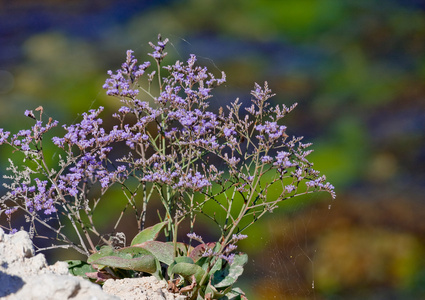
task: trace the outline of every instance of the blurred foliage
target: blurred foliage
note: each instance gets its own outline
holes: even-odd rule
[[[101,87],[108,69],[118,69],[125,56],[125,49],[133,49],[139,58],[149,50],[148,41],[155,39],[158,32],[171,39],[170,59],[186,60],[189,53],[198,54],[200,64],[206,64],[215,74],[225,70],[229,81],[211,105],[223,105],[236,97],[247,103],[253,82],[269,81],[270,86],[277,94],[274,101],[289,104],[298,101],[299,107],[285,119],[290,132],[314,142],[312,160],[337,188],[337,200],[328,211],[329,201],[320,197],[282,204],[282,212],[251,228],[250,244],[244,242],[243,247],[252,257],[255,271],[252,298],[267,299],[281,296],[286,299],[347,299],[359,297],[374,299],[381,295],[389,295],[396,298],[423,296],[425,229],[419,211],[423,210],[423,184],[425,177],[425,7],[420,1],[314,0],[233,0],[186,0],[150,7],[137,14],[121,11],[120,21],[109,22],[85,16],[84,23],[74,15],[56,24],[54,30],[28,28],[31,33],[19,45],[22,56],[0,74],[9,87],[13,75],[14,89],[0,89],[0,127],[19,129],[24,124],[30,124],[23,115],[24,110],[43,105],[47,115],[68,124],[84,111],[104,104],[111,111],[120,104],[114,99],[107,98]],[[36,9],[44,10],[45,15],[54,14],[58,5],[48,8],[48,1]],[[90,16],[106,13],[100,5],[91,7]],[[15,18],[13,14],[2,11],[2,18]],[[80,24],[85,24],[91,35],[85,35]],[[261,265],[277,267],[272,271],[264,270]],[[389,209],[392,217],[385,216]]]
[[[279,221],[272,217],[261,227],[251,227],[248,233],[251,239],[243,242],[252,244],[255,259],[251,263],[253,268],[247,276],[251,278],[250,285],[257,299],[270,299],[277,295],[284,299],[422,299],[425,295],[424,283],[425,253],[424,224],[418,225],[418,221],[424,218],[423,204],[405,199],[395,199],[378,196],[374,197],[374,201],[362,200],[355,196],[344,198],[344,205],[333,205],[330,210],[327,203],[314,201],[310,207],[302,212],[295,210],[284,216],[279,216]],[[274,269],[269,272],[270,264]]]

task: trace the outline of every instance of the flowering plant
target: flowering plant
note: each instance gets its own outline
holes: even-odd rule
[[[270,99],[273,95],[266,82],[263,86],[255,84],[250,105],[245,106],[237,99],[224,109],[209,111],[209,102],[214,88],[224,83],[226,79],[224,72],[218,79],[204,67],[197,65],[195,54],[186,61],[164,66],[166,39],[159,38],[157,44],[149,43],[153,50],[150,54],[156,66],[152,72],[149,60],[139,65],[130,49],[121,69],[115,72],[109,71],[104,88],[109,96],[116,97],[122,105],[113,116],[118,121],[108,130],[100,116],[104,107],[84,113],[79,123],[63,127],[65,135],[51,139],[60,152],[58,164],[54,167],[48,164],[43,146],[46,134],[59,123],[50,118],[46,124],[43,120],[43,107],[26,111],[25,115],[36,121],[30,129],[13,134],[0,128],[0,144],[8,144],[17,152],[23,154],[23,162],[19,167],[9,158],[11,175],[3,176],[10,181],[4,185],[8,192],[0,198],[0,214],[5,216],[9,225],[4,227],[13,232],[12,217],[19,211],[25,214],[28,229],[33,237],[41,237],[39,226],[43,226],[54,233],[55,247],[71,248],[88,257],[88,262],[70,261],[70,271],[99,280],[106,277],[138,276],[143,272],[168,280],[172,291],[184,293],[192,299],[202,299],[242,297],[243,292],[233,287],[247,260],[246,255],[237,251],[236,241],[247,237],[241,233],[265,214],[272,211],[284,200],[308,193],[326,191],[335,197],[332,185],[325,180],[307,159],[312,150],[306,150],[311,144],[304,144],[301,137],[289,137],[281,119],[297,106],[271,105]],[[121,187],[124,204],[110,233],[103,234],[95,220],[96,209],[101,202],[109,201],[107,191],[116,186]],[[217,242],[206,243],[195,232],[197,215],[206,215],[221,233]],[[133,210],[139,233],[127,248],[124,234],[117,232],[125,211]],[[149,202],[159,200],[163,208],[156,225],[145,227]],[[189,225],[188,243],[178,242],[178,233],[185,223]],[[156,241],[160,232],[164,235],[165,241]],[[72,227],[73,233],[63,231],[64,227]]]

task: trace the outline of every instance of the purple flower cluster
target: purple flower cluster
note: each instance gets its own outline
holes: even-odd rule
[[[206,178],[207,177],[199,172],[194,172],[190,168],[188,174],[182,174],[182,176],[179,180],[175,187],[178,189],[188,190],[186,189],[197,191],[201,190],[205,187],[207,186],[211,186],[211,185],[210,181]]]
[[[57,210],[54,205],[55,203],[55,190],[52,186],[49,189],[47,180],[41,180],[37,178],[35,180],[35,185],[29,186],[25,184],[22,184],[10,192],[11,196],[22,199],[25,204],[25,210],[31,213],[43,211],[45,215],[49,215],[56,212]],[[12,208],[16,211],[17,207]]]
[[[242,234],[238,233],[240,234],[234,234],[232,235],[232,239],[233,243],[237,243],[235,242],[239,241],[243,239],[245,239],[249,236]]]
[[[214,166],[210,166],[208,173],[203,174],[199,171],[195,171],[191,169],[185,170],[177,163],[176,163],[170,168],[163,163],[154,162],[146,172],[140,181],[147,182],[153,182],[169,186],[173,189],[183,192],[194,191],[200,191],[207,187],[211,186],[213,181],[222,173],[217,172]]]
[[[15,134],[10,137],[10,132],[0,128],[0,145],[5,144],[9,144],[17,150],[24,151],[38,150],[39,143],[40,143],[43,135],[54,127],[58,126],[58,121],[54,121],[50,118],[48,123],[44,125],[41,120],[36,120],[36,124],[30,128],[32,129],[24,129]],[[32,111],[26,110],[25,115],[30,117],[35,118]]]
[[[232,243],[226,245],[222,252],[218,252],[214,251],[216,243],[205,243],[202,238],[202,237],[193,232],[194,233],[188,233],[187,235],[191,240],[195,240],[202,244],[202,251],[203,249],[202,257],[210,258],[217,257],[224,260],[230,265],[232,264],[234,260],[236,255],[234,252],[236,251],[237,247],[234,243],[235,243],[239,240],[248,237],[245,235],[234,235],[234,239],[232,239]]]
[[[98,116],[103,110],[103,106],[96,110],[91,110],[87,113],[83,113],[83,120],[79,123],[68,126],[63,126],[67,133],[62,138],[54,137],[53,142],[59,147],[65,150],[71,151],[75,145],[80,152],[78,154],[71,152],[72,156],[75,157],[75,163],[68,168],[68,173],[59,176],[58,187],[64,195],[77,196],[78,192],[78,188],[82,182],[90,181],[93,182],[99,181],[103,190],[107,188],[112,184],[126,178],[128,174],[125,165],[119,165],[113,171],[109,171],[108,159],[108,155],[113,149],[112,144],[119,142],[124,141],[132,148],[133,143],[142,141],[142,135],[139,133],[136,134],[131,131],[128,125],[119,130],[117,125],[108,133],[102,126],[103,120]]]
[[[4,144],[8,139],[10,135],[10,132],[8,131],[4,131],[4,129],[2,128],[0,128],[0,145]]]
[[[215,203],[226,219],[223,224],[214,217],[209,216],[219,227],[222,233],[220,242],[222,247],[216,254],[209,249],[206,257],[219,257],[231,264],[235,259],[236,242],[247,237],[242,234],[235,234],[242,219],[252,217],[251,224],[266,212],[274,209],[279,202],[307,192],[328,191],[335,198],[334,187],[313,168],[307,157],[312,151],[306,149],[312,144],[302,144],[300,138],[289,138],[286,126],[282,124],[282,118],[297,106],[272,105],[270,99],[273,95],[266,82],[263,87],[255,83],[250,106],[241,111],[242,103],[237,99],[225,109],[221,108],[216,112],[209,110],[209,102],[215,88],[226,82],[226,75],[217,78],[204,67],[198,65],[196,56],[192,54],[187,61],[178,61],[171,65],[161,66],[167,54],[164,50],[169,40],[159,37],[157,44],[150,43],[153,50],[149,55],[157,66],[156,71],[149,71],[152,62],[138,63],[131,50],[127,51],[126,60],[116,72],[108,71],[109,77],[103,86],[107,94],[118,98],[122,105],[113,116],[116,123],[106,127],[100,116],[104,108],[93,109],[83,114],[80,122],[62,127],[65,132],[61,137],[53,137],[52,141],[59,149],[60,159],[58,168],[50,168],[46,162],[41,144],[43,135],[59,123],[50,119],[46,125],[42,121],[42,107],[35,110],[41,114],[39,121],[32,110],[26,110],[25,115],[35,120],[34,127],[13,134],[0,128],[0,144],[7,144],[25,154],[25,158],[35,163],[35,169],[10,167],[14,175],[9,177],[14,183],[8,185],[9,193],[0,199],[0,212],[4,211],[8,218],[19,208],[36,217],[40,212],[46,217],[63,210],[72,223],[84,227],[76,232],[88,232],[84,226],[86,219],[90,221],[90,232],[98,234],[92,219],[93,211],[108,189],[115,185],[121,186],[126,200],[136,212],[138,226],[143,227],[146,207],[153,190],[157,192],[167,212],[163,219],[179,223],[185,218],[190,218],[190,224],[194,224],[197,213],[204,213],[203,206],[208,202]],[[282,193],[275,199],[270,199],[266,192],[272,187]],[[100,197],[93,200],[91,190],[94,185],[100,188]],[[151,92],[151,85],[154,78],[158,79],[159,91]],[[81,250],[88,254],[87,248],[80,236]],[[200,237],[193,233],[187,236],[203,243]],[[231,205],[235,198],[242,198],[241,205]],[[88,244],[95,250],[92,241],[87,233]],[[303,182],[304,187],[297,191]],[[235,219],[234,214],[242,217]]]
[[[334,186],[328,182],[326,182],[326,176],[322,176],[314,180],[308,181],[306,182],[306,186],[309,188],[316,188],[316,189],[325,191],[329,192],[332,196],[334,199],[335,197]]]
[[[227,261],[227,262],[230,266],[233,262],[235,258],[235,253],[231,253],[229,254],[221,254],[220,253],[219,258],[221,258]]]
[[[99,114],[103,111],[103,107],[101,107],[97,110],[90,110],[89,113],[83,113],[83,120],[79,123],[72,125],[68,126],[64,125],[63,127],[67,132],[63,138],[54,137],[53,140],[54,144],[64,149],[65,145],[66,144],[70,146],[76,145],[81,151],[92,148],[100,142],[102,145],[107,144],[109,140],[109,136],[106,135],[104,129],[100,127],[103,122],[103,119],[98,118]]]
[[[193,233],[188,233],[187,236],[188,237],[191,239],[193,239],[203,244],[204,244],[204,242],[201,236],[197,235],[194,231]]]
[[[280,138],[286,138],[287,136],[285,132],[286,130],[286,126],[281,125],[281,126],[277,125],[277,122],[272,122],[266,121],[264,125],[257,125],[256,128],[260,133],[261,134],[266,133],[271,141],[276,140]],[[263,135],[259,135],[258,138],[261,140],[265,138]]]
[[[278,151],[278,152],[275,158],[275,163],[274,161],[273,165],[276,166],[280,167],[278,168],[283,170],[284,169],[296,166],[296,163],[291,162],[290,159],[291,156],[289,152],[282,151]]]
[[[110,69],[107,74],[111,77],[107,79],[103,87],[105,89],[107,89],[107,95],[114,96],[125,97],[129,97],[131,98],[137,96],[139,92],[135,84],[139,78],[144,74],[146,69],[150,66],[150,62],[146,62],[140,65],[137,65],[137,61],[132,54],[134,52],[128,49],[126,62],[122,64],[122,69],[117,71],[115,75]]]
[[[169,40],[166,38],[163,42],[161,35],[158,35],[158,40],[157,45],[153,44],[154,43],[149,42],[149,44],[154,50],[153,52],[148,54],[148,55],[153,57],[157,62],[159,65],[161,62],[167,54],[168,53],[164,52],[165,47]]]

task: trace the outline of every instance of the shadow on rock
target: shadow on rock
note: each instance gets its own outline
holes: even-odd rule
[[[1,281],[0,290],[0,297],[4,297],[17,292],[18,291],[23,287],[25,283],[21,277],[15,275],[11,275],[0,271],[0,283]]]

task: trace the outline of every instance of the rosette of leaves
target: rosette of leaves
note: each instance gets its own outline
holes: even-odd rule
[[[162,242],[156,240],[160,231],[166,226],[168,222],[162,222],[145,229],[135,236],[130,246],[116,249],[108,245],[102,247],[95,253],[88,257],[87,262],[76,260],[68,261],[68,267],[71,274],[84,277],[101,284],[109,278],[118,279],[129,277],[138,277],[149,274],[154,276],[160,280],[167,280],[170,291],[186,295],[191,299],[244,299],[244,293],[234,286],[238,278],[243,272],[243,267],[247,262],[248,256],[244,253],[236,253],[231,264],[214,254],[218,252],[220,248],[219,243],[206,243],[193,247],[183,243]],[[204,255],[209,252],[213,254]]]

